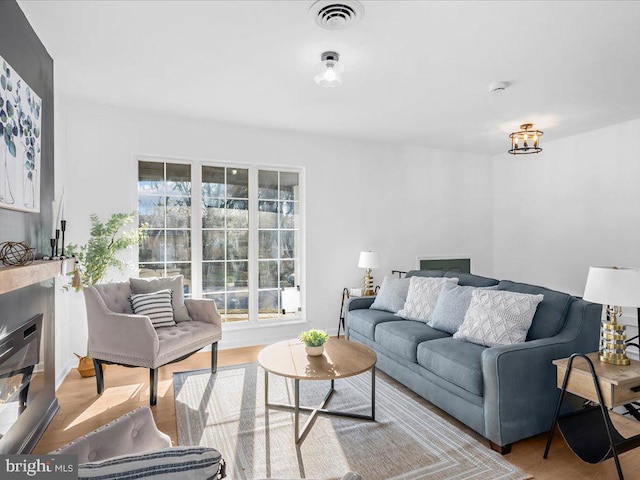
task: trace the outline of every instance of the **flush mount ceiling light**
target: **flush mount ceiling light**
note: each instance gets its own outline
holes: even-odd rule
[[[328,51],[321,54],[321,63],[317,65],[317,72],[313,80],[319,85],[325,87],[335,87],[341,85],[343,81],[344,70],[344,66],[339,63],[339,54],[332,51]]]
[[[543,132],[538,130],[532,130],[534,124],[523,124],[520,126],[521,131],[511,133],[509,136],[511,139],[511,148],[508,152],[514,155],[538,153],[542,151],[539,145],[541,136],[543,135]]]
[[[315,23],[322,28],[328,30],[341,30],[353,26],[361,19],[364,14],[364,8],[362,4],[355,0],[318,0],[312,4],[309,10],[309,14]]]

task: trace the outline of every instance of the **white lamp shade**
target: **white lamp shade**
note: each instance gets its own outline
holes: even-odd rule
[[[379,260],[377,252],[365,251],[359,253],[360,254],[358,265],[359,268],[367,268],[372,269],[379,268]]]
[[[584,293],[583,298],[588,301],[605,305],[624,307],[640,307],[640,269],[636,268],[620,267],[599,267],[590,267]]]

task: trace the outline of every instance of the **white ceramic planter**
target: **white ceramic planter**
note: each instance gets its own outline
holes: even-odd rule
[[[309,346],[305,346],[305,350],[308,356],[319,356],[323,354],[324,350],[324,345],[320,346],[314,347]]]

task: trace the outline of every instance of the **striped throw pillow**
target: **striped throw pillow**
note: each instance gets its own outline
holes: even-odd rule
[[[176,325],[172,303],[172,290],[166,289],[157,292],[138,294],[133,294],[129,297],[134,314],[148,316],[155,328],[174,326]]]
[[[146,479],[169,480],[190,480],[213,479],[221,478],[223,461],[220,453],[212,448],[190,446],[192,447],[173,447],[142,454],[134,454],[115,457],[99,462],[85,463],[78,466],[78,480],[86,479],[115,480],[133,480]]]

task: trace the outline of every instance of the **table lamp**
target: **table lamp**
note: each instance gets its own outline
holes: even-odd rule
[[[590,267],[583,297],[587,301],[606,305],[606,319],[602,321],[600,338],[599,359],[603,362],[616,365],[629,365],[630,361],[625,352],[626,340],[626,326],[618,324],[618,318],[622,313],[622,307],[640,307],[640,269],[636,268],[616,267]]]
[[[373,279],[371,275],[371,269],[379,268],[379,260],[377,252],[366,251],[362,251],[360,254],[358,266],[360,268],[366,268],[366,273],[364,277],[364,287],[363,296],[371,296],[375,294],[373,287]]]

